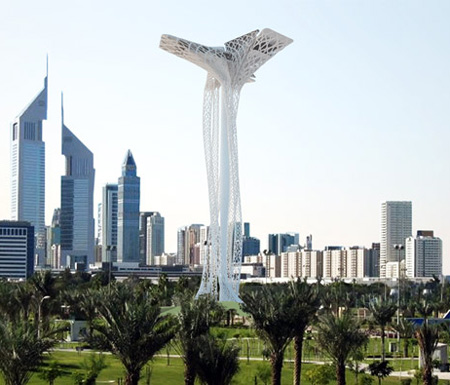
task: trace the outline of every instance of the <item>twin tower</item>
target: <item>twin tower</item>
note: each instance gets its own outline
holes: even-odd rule
[[[44,82],[44,87],[34,99],[15,119],[11,128],[11,220],[30,222],[35,230],[35,264],[42,265],[48,263],[46,253],[45,204],[45,143],[43,139],[43,120],[47,120],[48,92],[48,72]],[[65,175],[61,177],[61,206],[59,222],[60,231],[55,242],[60,246],[52,252],[51,265],[55,268],[73,267],[77,263],[82,263],[87,267],[94,262],[94,229],[93,206],[95,172],[92,152],[84,145],[64,123],[64,115],[63,104],[61,99],[62,139],[62,153],[65,157]],[[118,234],[117,261],[132,261],[134,257],[139,258],[139,215],[140,181],[136,174],[136,165],[130,150],[128,150],[122,168],[122,175],[119,180]],[[136,238],[136,242],[126,241]]]

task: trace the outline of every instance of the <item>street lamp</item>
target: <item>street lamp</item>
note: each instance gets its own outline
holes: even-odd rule
[[[405,247],[401,244],[395,244],[394,247],[394,249],[398,251],[398,280],[397,303],[397,325],[399,325],[400,302],[400,277],[401,273],[400,266],[400,258],[401,250],[405,249],[403,248]]]
[[[49,295],[45,295],[40,301],[38,308],[38,324],[37,335],[38,339],[40,338],[41,320],[41,308],[44,301],[51,298]]]

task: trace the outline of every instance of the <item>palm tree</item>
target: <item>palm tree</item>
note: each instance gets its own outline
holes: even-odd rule
[[[202,384],[209,385],[228,385],[232,382],[233,376],[239,371],[239,357],[238,357],[240,349],[233,343],[228,342],[225,338],[221,338],[213,337],[210,333],[202,336],[198,339],[199,345],[199,352],[197,366],[197,373]]]
[[[373,318],[375,322],[380,328],[381,332],[382,348],[382,361],[385,361],[385,331],[387,326],[391,321],[397,309],[397,305],[390,301],[384,302],[378,301],[380,302],[369,302],[369,309],[372,313]]]
[[[421,358],[423,365],[423,376],[422,374],[423,385],[432,385],[433,383],[432,375],[433,369],[433,353],[436,348],[438,342],[439,336],[439,330],[437,325],[429,324],[429,320],[425,317],[423,324],[415,331],[415,335],[417,339],[421,353]]]
[[[211,326],[217,323],[223,310],[221,306],[211,296],[201,296],[197,299],[194,298],[194,294],[189,289],[186,293],[180,294],[178,300],[180,304],[180,310],[177,316],[179,325],[176,335],[179,349],[179,353],[184,363],[184,373],[185,385],[193,385],[197,374],[197,370],[196,366],[198,358],[198,350],[200,345],[198,341],[201,337],[208,334]]]
[[[367,335],[359,329],[359,325],[351,316],[349,312],[344,312],[338,316],[329,313],[319,318],[317,341],[319,348],[329,356],[335,365],[336,369],[336,373],[337,385],[345,385],[345,365],[352,353],[365,345],[368,340]]]
[[[410,321],[404,318],[401,318],[398,325],[393,325],[393,329],[399,334],[400,339],[404,339],[403,350],[403,354],[404,358],[408,358],[408,353],[409,339],[413,337],[415,329],[414,324]]]
[[[140,293],[124,284],[122,285],[112,285],[106,288],[101,288],[95,298],[95,302],[98,316],[92,324],[93,333],[88,336],[88,341],[95,347],[101,350],[110,352],[118,358],[126,369],[125,385],[137,385],[140,378],[142,367],[173,338],[175,330],[175,322],[174,317],[161,315],[159,303],[145,293]]]
[[[33,321],[26,319],[20,318],[13,321],[5,319],[0,321],[0,371],[4,381],[5,385],[22,385],[27,384],[34,371],[36,371],[42,362],[44,353],[53,347],[57,341],[52,336],[60,330],[53,329],[42,335],[38,338],[35,325]]]
[[[290,282],[288,292],[289,300],[292,301],[290,305],[290,319],[292,323],[291,327],[294,335],[294,362],[293,385],[300,385],[301,373],[302,355],[304,335],[307,328],[311,323],[315,317],[320,304],[318,293],[314,287],[299,279],[298,280]]]
[[[287,296],[282,287],[275,285],[265,285],[251,292],[245,292],[242,296],[243,304],[241,305],[243,310],[252,315],[254,326],[258,334],[265,342],[268,346],[269,353],[272,369],[272,385],[281,385],[281,374],[285,350],[293,337],[293,333],[289,311],[289,303],[293,301],[287,301]]]

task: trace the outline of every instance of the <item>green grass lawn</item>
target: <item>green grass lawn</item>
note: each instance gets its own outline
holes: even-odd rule
[[[177,358],[170,358],[169,366],[166,357],[157,357],[151,364],[152,372],[151,381],[151,385],[176,385],[184,383],[183,376],[183,365],[181,360]],[[51,356],[50,360],[54,360],[63,366],[70,374],[80,370],[80,364],[89,353],[83,353],[56,351]],[[255,384],[255,376],[258,365],[270,365],[267,361],[264,362],[241,360],[240,370],[235,378],[234,385],[251,385]],[[114,381],[117,383],[118,378],[123,377],[123,368],[119,361],[110,355],[106,355],[107,368],[103,370],[98,380],[98,384]],[[286,362],[283,368],[282,379],[282,385],[292,384],[292,363]],[[72,378],[68,375],[56,380],[55,385],[68,385],[73,383]],[[397,385],[401,383],[398,378],[389,378],[383,381],[383,385]],[[29,383],[31,385],[45,385],[44,381],[40,380],[38,376],[34,375]],[[355,385],[354,374],[349,371],[347,373],[347,385]],[[304,364],[302,367],[303,374],[314,365],[309,364]],[[302,378],[302,385],[309,385],[309,382]],[[141,378],[140,384],[145,385],[145,378]],[[262,382],[258,380],[257,384],[262,385]],[[0,380],[0,385],[4,382]],[[378,382],[374,381],[374,385]],[[336,382],[331,382],[332,385]]]

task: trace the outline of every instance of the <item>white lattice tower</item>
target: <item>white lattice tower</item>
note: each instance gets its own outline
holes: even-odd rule
[[[292,40],[270,29],[265,29],[260,32],[256,30],[226,43],[224,47],[209,47],[168,35],[162,35],[160,47],[165,50],[198,65],[207,71],[207,79],[204,94],[203,117],[203,135],[209,193],[210,215],[210,227],[203,270],[201,286],[197,295],[206,294],[218,295],[220,301],[239,301],[239,285],[242,254],[242,219],[239,180],[237,132],[236,121],[241,88],[247,82],[253,81],[255,71],[277,53],[292,42]]]

